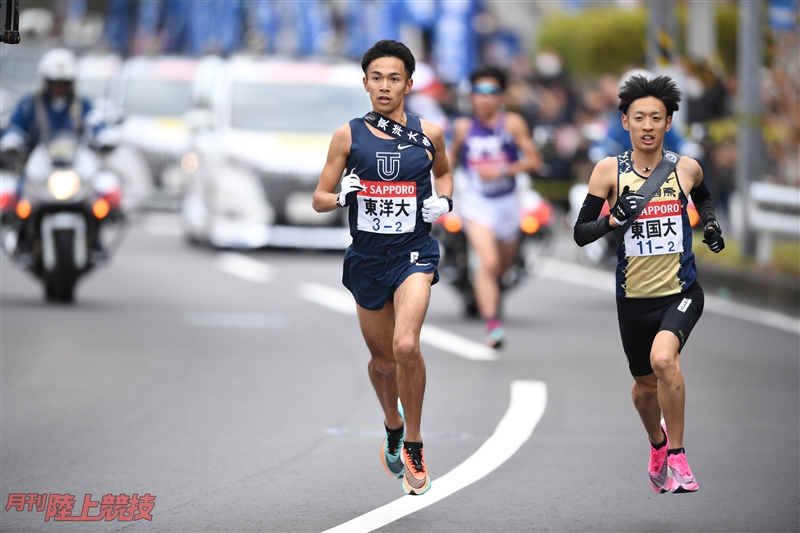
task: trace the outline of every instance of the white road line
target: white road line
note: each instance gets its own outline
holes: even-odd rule
[[[508,410],[499,423],[493,435],[470,457],[447,474],[439,478],[433,477],[430,490],[422,496],[406,496],[324,532],[329,533],[349,532],[356,533],[373,531],[436,502],[483,478],[509,459],[530,437],[534,429],[544,413],[547,401],[547,389],[545,383],[540,381],[513,381],[511,385],[511,400]]]
[[[344,314],[356,315],[356,306],[350,293],[344,290],[331,287],[326,285],[311,283],[301,283],[299,287],[299,296],[303,299],[315,303]]]
[[[289,326],[289,321],[287,317],[280,315],[275,315],[251,313],[187,313],[184,317],[184,322],[187,326],[201,327],[239,328],[246,329],[266,329],[285,328]]]
[[[707,294],[705,298],[705,307],[711,312],[751,322],[800,335],[800,320],[784,314],[730,301]],[[541,277],[594,289],[613,294],[615,290],[615,278],[614,274],[593,269],[570,263],[552,259],[544,260],[538,272]]]
[[[498,358],[495,350],[477,342],[473,341],[430,324],[423,324],[420,334],[420,342],[433,346],[442,350],[451,352],[471,360],[490,361]]]
[[[274,277],[273,268],[262,262],[239,253],[226,252],[218,255],[216,262],[217,267],[224,272],[248,281],[260,283],[269,283]]]
[[[468,339],[435,326],[423,324],[420,334],[420,342],[455,354],[471,360],[479,360],[488,361],[497,359],[496,351],[482,344]],[[356,315],[356,307],[351,294],[343,289],[337,289],[326,285],[311,283],[301,283],[299,289],[299,294],[302,299],[321,305],[338,312],[352,315]]]

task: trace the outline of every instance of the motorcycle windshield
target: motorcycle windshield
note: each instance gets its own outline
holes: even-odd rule
[[[76,136],[72,135],[61,135],[46,143],[47,150],[54,165],[59,166],[72,165],[75,159],[78,147],[78,140]]]

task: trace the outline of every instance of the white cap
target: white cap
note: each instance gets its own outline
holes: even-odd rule
[[[43,55],[38,64],[38,73],[43,80],[50,81],[74,81],[76,77],[77,66],[75,57],[73,53],[66,49],[59,48],[49,51]]]

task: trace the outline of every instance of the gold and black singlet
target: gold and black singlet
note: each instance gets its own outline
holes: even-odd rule
[[[683,293],[693,284],[698,276],[692,246],[692,234],[687,210],[688,199],[682,190],[675,169],[657,191],[639,216],[617,242],[616,296],[631,298],[653,298]],[[617,190],[622,191],[627,185],[633,193],[644,184],[647,178],[641,176],[633,169],[630,150],[618,156]]]

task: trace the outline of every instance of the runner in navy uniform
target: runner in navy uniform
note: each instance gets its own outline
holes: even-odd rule
[[[431,484],[425,463],[420,426],[426,371],[419,345],[420,331],[429,302],[431,285],[438,281],[439,246],[429,234],[431,223],[452,209],[452,179],[441,128],[404,111],[404,98],[411,91],[415,60],[409,49],[400,42],[385,40],[377,42],[363,57],[364,85],[374,108],[365,117],[352,120],[335,131],[313,200],[314,210],[325,212],[348,206],[350,229],[353,240],[344,257],[343,282],[355,298],[360,327],[370,353],[369,375],[385,415],[384,423],[387,435],[383,442],[381,456],[385,468],[392,477],[403,478],[404,492],[417,495],[426,492]],[[334,192],[341,181],[340,193]]]
[[[664,135],[671,128],[673,112],[678,110],[681,94],[672,80],[664,75],[650,79],[634,75],[621,88],[619,93],[623,127],[630,133],[633,149],[598,162],[590,177],[589,190],[574,228],[575,242],[582,247],[620,226],[628,226],[618,236],[616,286],[618,318],[623,347],[634,382],[631,397],[650,440],[649,478],[656,493],[698,491],[698,485],[687,461],[683,444],[685,397],[685,387],[680,365],[680,355],[704,308],[704,294],[698,282],[687,210],[689,193],[700,214],[704,228],[704,242],[717,254],[724,246],[711,195],[703,180],[703,172],[697,161],[663,150]],[[597,220],[605,200],[612,206],[611,214]],[[644,195],[648,187],[654,191],[649,202]]]

